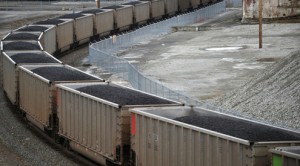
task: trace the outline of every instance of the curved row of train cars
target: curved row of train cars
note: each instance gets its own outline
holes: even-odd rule
[[[181,103],[108,82],[96,76],[86,73],[64,64],[56,58],[63,52],[87,42],[92,38],[97,38],[124,30],[178,13],[219,2],[211,0],[146,0],[126,3],[119,5],[83,11],[79,13],[73,13],[23,26],[11,32],[4,37],[1,43],[1,63],[3,74],[3,89],[11,103],[18,107],[26,118],[33,124],[65,147],[82,155],[102,165],[177,166],[209,165],[214,166],[271,165],[271,154],[269,150],[279,146],[300,145],[300,134],[290,131],[200,108],[186,107]]]

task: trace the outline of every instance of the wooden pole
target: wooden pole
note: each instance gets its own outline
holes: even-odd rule
[[[100,8],[100,0],[95,0],[96,2],[96,8]]]
[[[262,19],[263,15],[262,17],[263,5],[263,0],[259,0],[259,48],[262,48]]]

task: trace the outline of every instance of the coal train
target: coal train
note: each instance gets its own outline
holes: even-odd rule
[[[75,48],[90,41],[131,29],[155,21],[173,16],[179,13],[207,6],[219,2],[215,0],[143,0],[137,1],[64,15],[23,26],[7,34],[1,41],[1,66],[3,73],[3,89],[10,102],[18,108],[29,122],[44,132],[58,143],[102,165],[226,165],[269,165],[271,153],[267,150],[277,146],[300,145],[300,137],[299,133],[249,121],[199,108],[185,107],[183,103],[178,102],[112,83],[64,64],[57,59],[64,52]],[[254,138],[250,136],[244,136],[245,132],[242,128],[237,129],[234,125],[228,126],[225,132],[215,128],[208,128],[218,121],[211,122],[217,118],[224,125],[237,123],[252,127]],[[194,123],[195,120],[183,117],[200,117],[203,122],[207,121],[206,125]],[[259,128],[264,128],[270,132],[275,132],[278,136],[270,138]],[[255,134],[255,130],[261,131]]]

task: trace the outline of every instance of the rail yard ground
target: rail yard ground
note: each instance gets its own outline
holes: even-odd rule
[[[231,109],[242,110],[252,107],[251,112],[260,109],[252,117],[272,118],[274,112],[267,116],[262,116],[263,110],[269,111],[274,110],[280,105],[280,114],[290,118],[288,122],[285,127],[296,128],[290,124],[297,124],[299,129],[299,108],[300,98],[299,60],[300,30],[300,23],[297,19],[295,23],[276,23],[264,24],[264,49],[258,50],[258,25],[241,25],[242,9],[230,9],[225,13],[207,22],[203,22],[190,26],[197,27],[198,31],[183,31],[175,32],[154,40],[147,44],[136,46],[121,55],[136,65],[146,75],[160,81],[167,86],[197,99],[209,101]],[[30,128],[16,113],[15,108],[11,106],[1,90],[0,95],[0,165],[39,165],[43,164],[54,165],[76,165],[74,161],[51,146],[34,132]],[[71,12],[73,5],[63,4],[43,7],[52,11],[44,12],[38,11],[39,7],[35,6],[31,11],[17,11],[3,10],[4,2],[0,2],[1,6],[0,17],[0,34],[1,38],[11,30],[28,23]],[[91,69],[83,66],[89,49],[85,47],[64,56],[61,60],[66,63],[84,70]],[[259,101],[269,95],[273,97],[264,104]],[[109,77],[104,78],[120,83],[120,80],[113,76]],[[90,6],[78,4],[76,11]],[[268,88],[272,81],[277,84],[272,89]],[[246,91],[250,89],[256,89],[258,93]],[[272,122],[281,120],[276,115]],[[293,104],[293,114],[288,112]],[[11,10],[21,8],[17,6]],[[96,75],[103,76],[103,72]],[[299,84],[294,85],[295,81]]]
[[[299,60],[300,54],[298,50],[300,49],[300,22],[298,17],[293,20],[288,20],[287,23],[271,23],[263,25],[263,48],[258,50],[258,25],[243,24],[239,23],[242,16],[242,9],[228,9],[226,13],[206,22],[178,28],[180,31],[152,41],[145,45],[137,46],[132,49],[125,52],[122,56],[138,66],[139,69],[146,75],[160,81],[165,85],[195,99],[203,100],[230,110],[240,115],[282,127],[290,128],[299,131],[300,127],[300,81],[299,77],[300,67]],[[198,31],[184,31],[187,29],[198,29]]]

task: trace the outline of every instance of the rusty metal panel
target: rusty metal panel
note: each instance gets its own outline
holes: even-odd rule
[[[43,33],[41,37],[40,42],[44,49],[46,51],[51,54],[52,54],[57,50],[56,35],[56,28],[57,27],[53,26],[51,27],[45,31]]]
[[[191,7],[195,9],[196,8],[200,5],[201,1],[202,0],[191,0]]]
[[[215,133],[207,129],[198,129],[183,123],[177,123],[173,118],[187,115],[185,110],[190,110],[189,107],[171,107],[167,108],[138,108],[130,109],[131,115],[131,148],[136,156],[135,157],[135,161],[137,166],[147,165],[152,166],[161,166],[170,165],[175,166],[188,165],[192,166],[197,165],[226,166],[238,166],[245,165],[252,166],[271,165],[271,154],[267,151],[270,149],[280,145],[286,146],[299,145],[300,141],[272,142],[257,142],[253,144],[245,140],[244,140],[220,133]],[[202,116],[206,116],[205,112]]]
[[[190,0],[178,0],[179,7],[179,11],[183,12],[187,11],[190,7]]]
[[[158,19],[165,15],[165,5],[163,0],[154,0],[156,1],[151,1],[151,17],[157,19]]]
[[[165,13],[171,16],[172,15],[176,14],[176,13],[178,10],[178,0],[164,0],[165,4]]]
[[[129,108],[138,107],[142,107],[139,105],[121,106],[117,104],[76,90],[78,88],[96,85],[109,85],[112,83],[73,83],[71,84],[63,84],[57,85],[58,89],[57,98],[57,113],[59,120],[59,134],[85,149],[85,151],[75,148],[80,153],[84,154],[85,156],[100,155],[118,164],[122,164],[126,160],[123,153],[126,147],[130,145],[130,117]],[[103,160],[99,161],[91,157],[90,158],[103,165]],[[160,106],[167,106],[170,104],[160,104]],[[120,149],[120,154],[117,154],[118,146]],[[171,105],[180,105],[178,102]],[[120,160],[116,157],[120,155]],[[157,105],[148,105],[152,107]]]
[[[89,14],[83,14],[86,16],[80,17],[75,19],[74,25],[75,33],[76,38],[75,41],[79,41],[83,43],[89,41],[89,38],[93,36],[93,15]]]

